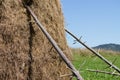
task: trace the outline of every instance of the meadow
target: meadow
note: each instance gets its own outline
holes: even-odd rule
[[[80,72],[80,73],[84,79],[85,80],[120,80],[120,76],[116,76],[102,73],[94,72],[87,71],[87,69],[91,69],[104,71],[111,72],[111,73],[114,72],[116,72],[111,68],[104,62],[93,54],[87,50],[85,49],[72,49],[73,54],[73,58],[72,61],[74,65]],[[104,50],[100,50],[100,54],[102,55],[107,59],[112,62],[113,62],[113,64],[120,68],[120,54],[119,52],[109,51]],[[76,80],[74,77],[73,80]]]

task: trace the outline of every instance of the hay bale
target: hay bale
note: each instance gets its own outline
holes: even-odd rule
[[[0,0],[0,48],[0,80],[69,80],[69,77],[66,77],[60,78],[60,75],[70,73],[65,64],[61,59],[54,49],[50,43],[44,35],[38,28],[29,14],[29,13],[24,7],[18,0]],[[65,37],[64,26],[64,20],[59,0],[34,0],[29,4],[29,1],[25,0],[27,1],[26,3],[31,6],[32,9],[38,17],[38,18],[45,27],[46,29],[51,35],[55,40],[66,55],[70,58],[69,49],[67,46]]]

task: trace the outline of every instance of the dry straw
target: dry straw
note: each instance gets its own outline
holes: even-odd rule
[[[59,77],[62,75],[70,73],[70,72],[63,61],[61,59],[52,46],[43,34],[44,33],[40,32],[36,25],[29,14],[24,7],[18,0],[0,0],[0,80],[48,80],[69,80],[69,76],[63,77]],[[70,52],[65,39],[64,24],[64,20],[63,15],[61,10],[60,1],[58,0],[34,0],[32,4],[30,6],[35,13],[38,17],[38,18],[42,23],[50,34],[55,40],[64,53],[70,58]]]

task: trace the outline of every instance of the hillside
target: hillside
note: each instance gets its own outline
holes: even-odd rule
[[[111,44],[105,44],[99,45],[95,47],[92,48],[96,49],[102,49],[115,51],[120,51],[120,45],[119,44],[115,44],[109,43]]]

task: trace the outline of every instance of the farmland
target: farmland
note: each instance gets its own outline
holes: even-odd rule
[[[72,61],[75,66],[80,72],[80,73],[85,80],[120,80],[120,76],[115,76],[102,73],[94,72],[87,71],[87,69],[91,69],[104,71],[111,72],[111,73],[115,71],[111,68],[101,60],[90,52],[86,50],[77,49],[73,49],[72,51],[73,53],[73,57]],[[120,68],[120,60],[119,56],[120,56],[119,52],[107,51],[103,50],[99,52],[101,53],[101,54],[110,61],[118,67]],[[75,80],[74,78],[73,80]]]

